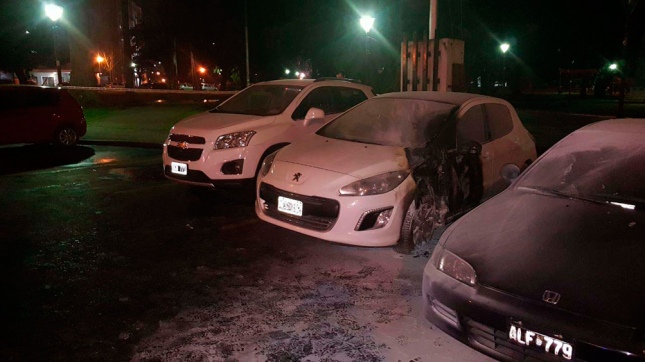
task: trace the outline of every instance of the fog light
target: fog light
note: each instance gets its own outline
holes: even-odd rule
[[[221,167],[221,172],[226,175],[235,175],[242,174],[244,159],[240,159],[238,160],[230,161],[223,164],[222,169]]]
[[[390,220],[392,214],[393,208],[389,207],[390,208],[383,209],[371,210],[364,213],[361,217],[355,229],[357,231],[359,231],[382,228],[386,226]]]

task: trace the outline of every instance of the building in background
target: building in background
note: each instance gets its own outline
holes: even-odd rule
[[[71,66],[71,84],[79,86],[90,86],[103,85],[108,83],[131,84],[134,77],[134,69],[132,65],[133,54],[137,52],[137,41],[131,34],[131,30],[142,22],[142,10],[135,0],[88,0],[76,2],[70,2],[66,9],[68,25],[67,33],[69,37]]]

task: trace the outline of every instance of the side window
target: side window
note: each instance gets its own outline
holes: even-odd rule
[[[492,140],[500,138],[511,132],[513,128],[513,124],[510,111],[506,105],[489,103],[491,104],[485,104],[486,115],[490,131]]]
[[[469,141],[474,141],[483,144],[488,142],[487,132],[485,126],[483,108],[481,105],[477,105],[468,110],[461,118],[457,120],[457,138],[459,143],[465,143]]]
[[[343,112],[352,107],[368,99],[364,92],[358,89],[353,88],[341,87],[336,88],[338,97],[336,104],[335,112]]]
[[[0,110],[7,110],[24,108],[26,105],[26,99],[27,97],[24,89],[20,89],[17,87],[8,87],[5,89],[0,90]]]
[[[57,92],[52,90],[44,89],[40,89],[29,89],[27,93],[28,94],[27,101],[27,105],[30,107],[50,107],[56,105],[58,101],[59,96]]]
[[[292,115],[292,119],[303,119],[310,108],[315,107],[321,109],[327,114],[335,113],[333,101],[333,87],[321,87],[313,90],[307,95],[296,109]]]

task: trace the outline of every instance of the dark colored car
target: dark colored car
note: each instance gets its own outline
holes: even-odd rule
[[[0,86],[0,144],[29,143],[45,143],[52,142],[59,145],[68,146],[76,145],[80,137],[84,136],[86,132],[86,122],[82,108],[74,98],[64,89],[49,88],[32,86]]]
[[[509,188],[460,219],[445,231],[424,270],[423,295],[425,314],[432,323],[478,350],[502,360],[565,360],[604,361],[643,360],[645,354],[645,119],[620,119],[595,123],[575,131],[550,149],[517,178]]]
[[[141,89],[155,89],[164,90],[169,89],[168,85],[165,83],[145,83],[147,84],[142,84],[138,87]]]

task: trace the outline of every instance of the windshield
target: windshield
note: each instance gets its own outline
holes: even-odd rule
[[[580,131],[573,134],[552,149],[519,181],[518,186],[524,187],[548,189],[564,195],[569,195],[573,197],[590,197],[597,200],[645,202],[645,167],[645,145],[641,136],[637,137],[626,134],[592,131]]]
[[[211,111],[213,113],[218,112],[223,113],[246,114],[261,116],[267,116],[281,114],[284,110],[301,91],[303,87],[287,85],[254,85],[238,93]]]
[[[318,131],[318,135],[336,139],[389,146],[417,148],[425,145],[439,129],[444,120],[448,118],[455,105],[425,100],[388,98],[373,98],[362,103],[339,117]]]

